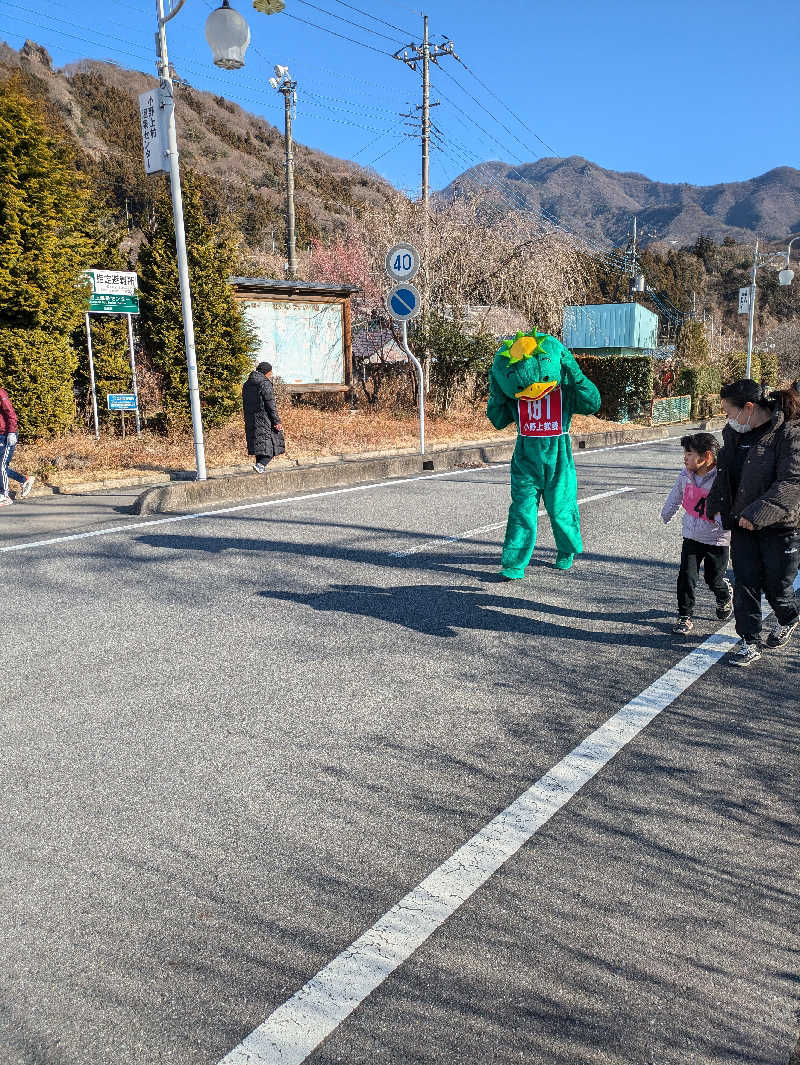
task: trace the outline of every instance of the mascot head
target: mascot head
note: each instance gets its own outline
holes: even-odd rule
[[[537,364],[537,381],[521,391],[515,394],[515,398],[539,399],[555,389],[561,383],[561,358],[558,352],[559,344],[547,342],[555,339],[546,334],[535,330],[529,334],[517,333],[515,337],[505,341],[498,354],[507,358],[512,365],[524,360],[535,359]]]

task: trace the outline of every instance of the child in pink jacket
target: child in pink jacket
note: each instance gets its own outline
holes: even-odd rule
[[[679,475],[662,509],[662,520],[668,523],[683,505],[683,544],[677,585],[678,619],[671,631],[684,636],[692,630],[696,588],[702,564],[705,581],[717,601],[716,617],[721,621],[729,620],[733,611],[733,588],[725,576],[729,559],[730,534],[706,512],[707,497],[716,477],[716,462],[720,444],[712,433],[702,432],[681,438],[684,455],[684,468]]]

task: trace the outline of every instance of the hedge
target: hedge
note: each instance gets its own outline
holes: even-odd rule
[[[723,383],[730,383],[747,377],[746,368],[746,352],[731,352],[726,356],[723,373]],[[761,354],[753,351],[751,359],[751,370],[749,377],[756,381],[760,381],[761,373]]]
[[[577,360],[583,372],[597,387],[601,396],[600,416],[613,421],[649,420],[654,393],[653,382],[653,359],[646,356],[578,356]]]
[[[76,352],[66,336],[35,329],[0,328],[0,383],[8,393],[18,415],[20,436],[27,439],[54,435],[70,427],[75,419],[73,380],[77,364]]]
[[[677,393],[692,395],[692,403],[691,418],[696,419],[708,417],[707,406],[707,396],[718,395],[723,383],[721,371],[716,366],[696,366],[684,368],[679,374],[677,381]]]

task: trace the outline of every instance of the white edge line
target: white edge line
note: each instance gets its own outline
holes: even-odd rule
[[[0,553],[4,553],[61,543],[101,537],[106,535],[196,519],[209,518],[247,510],[374,489],[457,475],[470,472],[481,473],[508,467],[510,463],[501,463],[469,470],[454,470],[375,482],[288,497],[282,497],[215,509],[208,511],[194,512],[121,525],[7,546],[0,548]]]
[[[422,543],[405,550],[391,553],[390,558],[404,558],[424,551],[432,547],[449,544],[506,526],[506,520],[500,522],[467,531],[448,537],[433,538]],[[576,500],[579,505],[630,492],[637,490],[634,486],[627,486],[620,489],[612,490]],[[543,506],[539,511],[540,514],[545,514]]]
[[[347,948],[322,969],[221,1060],[219,1065],[299,1065],[399,966],[405,962],[449,917],[499,870],[544,825],[622,749],[738,642],[731,622],[712,635],[605,722],[453,854]]]
[[[266,500],[206,511],[176,515],[165,518],[116,526],[0,547],[0,554],[25,550],[50,545],[100,537],[130,530],[222,515],[245,510],[313,499],[419,481],[446,477],[461,472],[481,473],[508,467],[511,463],[498,463],[466,471],[452,470],[406,478],[400,478],[283,498]],[[579,449],[578,454],[591,454],[620,449],[660,444],[671,438],[659,438],[658,440],[644,441],[601,448]]]

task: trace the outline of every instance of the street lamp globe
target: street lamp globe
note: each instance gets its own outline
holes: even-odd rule
[[[778,277],[780,285],[785,286],[790,285],[795,275],[793,270],[787,268],[780,271]]]
[[[222,6],[211,12],[206,22],[205,35],[213,54],[214,64],[226,70],[238,69],[244,66],[244,56],[251,39],[249,26],[241,14],[230,7],[229,0],[222,0]]]

